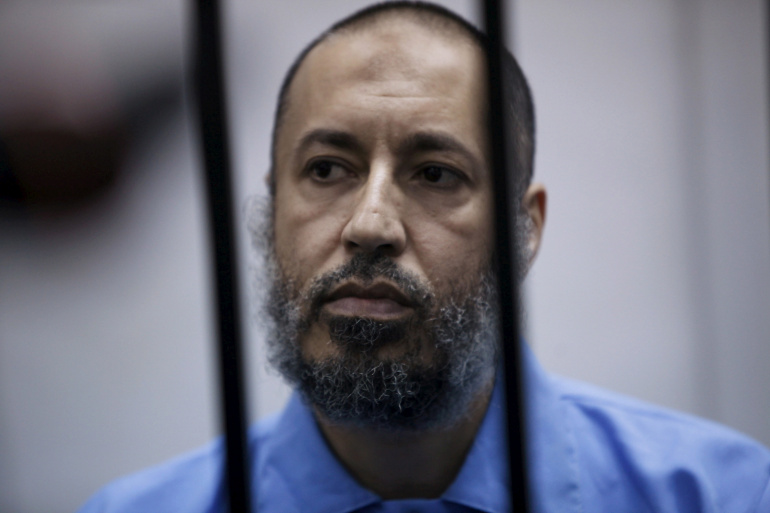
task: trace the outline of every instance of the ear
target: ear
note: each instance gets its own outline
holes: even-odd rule
[[[527,266],[529,269],[534,261],[540,246],[542,238],[546,216],[547,198],[547,194],[545,186],[540,183],[533,183],[528,188],[524,194],[522,200],[522,208],[529,218],[527,240],[527,252],[529,259]]]

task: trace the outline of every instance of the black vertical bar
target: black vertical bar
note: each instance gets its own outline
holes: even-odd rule
[[[506,19],[503,0],[485,0],[483,17],[487,36],[488,104],[488,125],[495,200],[495,230],[497,257],[498,289],[501,312],[500,332],[505,371],[505,386],[507,409],[508,456],[510,472],[510,487],[512,510],[517,513],[527,513],[529,509],[529,492],[527,464],[525,410],[519,329],[516,255],[517,251],[513,228],[511,205],[519,203],[510,199],[511,191],[508,174],[507,134],[505,107],[503,61],[505,38],[504,26]]]
[[[210,231],[214,259],[217,314],[219,369],[225,436],[225,478],[227,482],[227,499],[231,513],[249,513],[251,509],[246,428],[247,421],[244,398],[238,278],[233,217],[226,107],[225,103],[220,10],[217,0],[196,0],[196,79],[199,121],[202,140]]]

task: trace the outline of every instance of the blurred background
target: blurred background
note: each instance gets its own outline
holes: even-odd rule
[[[70,512],[108,481],[203,444],[219,433],[212,345],[211,293],[198,140],[189,85],[192,58],[187,1],[7,0],[0,5],[0,511],[12,513]],[[767,12],[760,0],[578,0],[517,0],[510,14],[511,43],[534,91],[538,121],[536,176],[550,192],[544,245],[527,284],[527,337],[547,369],[721,422],[770,444],[770,180],[768,149]],[[251,194],[264,195],[272,116],[280,80],[296,54],[328,25],[369,2],[340,0],[275,2],[225,1],[229,92],[244,283],[258,260],[250,255],[243,208]],[[259,326],[248,322],[251,417],[258,418],[279,410],[289,393],[274,373],[266,369]],[[440,2],[476,21],[475,1]]]

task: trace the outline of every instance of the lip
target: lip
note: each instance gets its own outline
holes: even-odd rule
[[[397,288],[390,284],[381,282],[367,287],[351,282],[343,285],[332,292],[325,301],[325,307],[331,314],[389,319],[401,317],[410,313],[413,308],[412,302]]]

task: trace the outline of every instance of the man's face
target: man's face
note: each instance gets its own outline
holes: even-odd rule
[[[276,140],[274,218],[274,251],[284,297],[291,301],[301,322],[296,334],[298,349],[305,362],[330,362],[344,360],[365,375],[382,362],[406,361],[434,375],[447,366],[447,357],[437,348],[441,333],[451,338],[464,338],[454,329],[479,332],[478,319],[463,322],[467,307],[481,296],[486,309],[489,295],[483,276],[488,276],[492,247],[491,212],[493,198],[485,143],[483,63],[480,50],[465,38],[437,35],[410,22],[380,24],[366,31],[334,36],[314,49],[298,71],[289,93],[289,105]],[[442,351],[467,351],[445,346]]]

